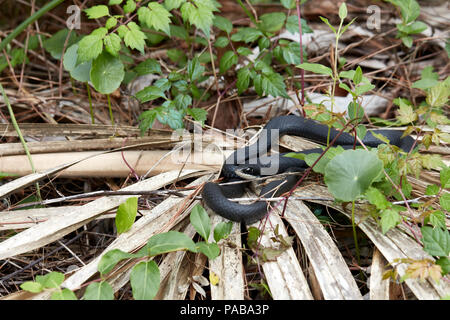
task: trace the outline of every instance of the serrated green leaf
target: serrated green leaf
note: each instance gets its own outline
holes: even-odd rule
[[[439,186],[432,184],[433,185],[428,185],[426,188],[425,195],[430,195],[428,196],[435,195],[439,192]]]
[[[391,209],[387,209],[382,211],[381,216],[381,225],[383,234],[384,234],[392,228],[394,228],[401,221],[401,217],[396,210]]]
[[[220,248],[219,247],[216,243],[198,242],[196,244],[198,252],[200,252],[207,256],[209,260],[212,260],[219,256],[220,252]]]
[[[123,63],[120,59],[113,56],[105,52],[96,58],[92,63],[92,67],[90,73],[90,77],[93,85],[96,90],[101,93],[105,94],[109,94],[115,91],[120,85],[125,75]]]
[[[444,230],[440,228],[434,228],[426,226],[421,228],[423,238],[422,239],[424,246],[424,250],[433,256],[443,257],[447,257],[450,252],[450,235],[448,230]]]
[[[135,220],[137,214],[137,210],[138,198],[136,197],[131,197],[123,203],[119,205],[115,219],[116,228],[118,233],[123,233],[129,230],[132,226]]]
[[[428,220],[430,224],[434,227],[443,228],[441,229],[446,230],[446,219],[445,215],[442,211],[438,210],[434,210],[428,217]]]
[[[224,73],[232,66],[238,63],[238,58],[232,50],[225,52],[221,59],[220,60],[219,67],[220,73]]]
[[[132,12],[136,9],[136,5],[135,1],[131,0],[127,0],[126,4],[123,7],[124,13],[127,14]]]
[[[450,211],[450,193],[443,193],[440,198],[439,200],[441,207],[445,210]]]
[[[229,222],[221,222],[216,225],[214,229],[214,239],[217,243],[218,242],[222,239],[226,239],[230,234],[232,230],[233,224],[230,220]]]
[[[290,99],[289,95],[287,94],[283,76],[277,73],[271,73],[267,75],[263,75],[262,80],[262,85],[263,91],[267,94],[272,96],[273,97],[283,97],[289,99]]]
[[[209,216],[206,211],[201,205],[197,204],[198,205],[195,205],[191,212],[190,217],[190,221],[198,233],[202,236],[205,241],[208,241],[210,234],[210,229],[211,229]]]
[[[139,26],[135,23],[134,22],[130,22],[127,26],[129,27],[124,36],[124,41],[127,46],[132,49],[136,49],[142,53],[143,55],[144,51],[146,35],[141,31]]]
[[[344,201],[353,201],[359,196],[365,193],[374,180],[379,176],[381,171],[383,168],[383,162],[375,155],[377,154],[364,150],[346,150],[332,159],[327,165],[325,169],[325,174],[324,178],[330,192],[338,199]]]
[[[88,35],[78,42],[78,51],[77,51],[79,62],[83,62],[95,59],[102,53],[103,48],[103,44],[102,37],[95,35]]]
[[[113,289],[109,283],[105,281],[100,281],[102,282],[94,282],[88,285],[85,292],[83,296],[83,300],[114,300],[114,293]]]
[[[121,48],[121,41],[120,37],[117,34],[113,33],[108,34],[103,40],[105,47],[106,51],[112,55],[116,57],[120,56],[119,55],[119,52]]]
[[[448,85],[444,82],[439,82],[439,83],[431,88],[430,89],[426,98],[426,101],[430,106],[435,107],[442,107],[447,103],[450,93],[450,86]]]
[[[440,176],[441,186],[444,188],[450,188],[450,167],[446,166],[440,171]]]
[[[421,89],[425,90],[430,88],[438,84],[438,80],[439,76],[437,72],[433,72],[433,67],[431,66],[427,66],[422,70],[421,75],[421,79],[413,83],[412,87]]]
[[[207,111],[203,109],[199,108],[188,108],[187,111],[187,113],[193,117],[195,121],[199,122],[203,125],[207,118]]]
[[[106,21],[105,26],[108,29],[110,29],[116,26],[118,21],[117,20],[115,17],[111,17]]]
[[[154,261],[143,261],[134,266],[130,274],[130,283],[132,288],[133,296],[134,300],[152,300],[155,296],[159,289],[160,283],[160,273],[159,269],[157,265]]]
[[[160,30],[170,36],[170,21],[171,23],[170,17],[173,15],[165,8],[160,4],[156,2],[152,2],[148,4],[148,8],[146,7],[142,7],[138,9],[138,15],[139,21],[143,22],[148,26],[156,30]]]
[[[446,274],[450,273],[450,259],[447,257],[440,257],[436,262],[436,264],[441,266],[442,271],[442,275],[448,275]]]
[[[84,11],[87,15],[89,19],[97,19],[109,15],[109,10],[107,6],[105,5],[98,5],[85,9]]]
[[[368,187],[370,188],[366,191],[365,195],[367,199],[371,204],[375,205],[378,210],[383,210],[388,208],[391,207],[391,204],[382,193],[380,190],[374,187]]]
[[[412,107],[412,106],[406,104],[401,100],[400,99],[400,104],[397,118],[400,122],[402,124],[409,124],[417,120],[417,113],[415,113]]]

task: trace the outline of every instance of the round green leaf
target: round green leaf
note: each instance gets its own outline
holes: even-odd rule
[[[380,174],[383,168],[382,161],[375,155],[377,154],[364,150],[347,150],[332,159],[325,168],[325,174],[324,178],[330,192],[338,199],[344,201],[353,201],[359,196],[365,193],[371,184]]]
[[[105,52],[104,52],[96,58],[92,63],[92,67],[90,73],[90,77],[93,85],[95,89],[101,93],[105,94],[109,94],[115,91],[120,85],[125,75],[124,67],[120,59],[113,56]]]
[[[137,211],[138,197],[132,197],[127,199],[124,203],[120,204],[117,210],[115,221],[118,233],[123,233],[129,230],[133,224],[136,217]]]
[[[186,234],[174,231],[168,231],[168,232],[155,235],[150,238],[147,244],[140,252],[143,251],[149,256],[153,256],[169,252],[183,250],[188,250],[192,252],[197,252],[195,244],[190,237],[189,238]]]
[[[197,246],[198,251],[202,253],[208,257],[208,259],[212,260],[216,258],[220,253],[220,249],[218,245],[215,243],[199,242],[196,244]]]
[[[130,281],[132,289],[134,300],[152,300],[155,296],[159,289],[160,283],[160,274],[159,269],[157,265],[154,261],[144,261],[136,265],[132,270],[130,276]]]
[[[82,62],[78,64],[78,42],[67,49],[64,55],[63,61],[63,65],[66,70],[70,72],[71,77],[78,81],[83,82],[88,82],[90,79],[90,72],[92,65],[92,60]]]

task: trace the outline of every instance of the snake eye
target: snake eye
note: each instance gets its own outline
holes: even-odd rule
[[[253,169],[249,167],[248,167],[244,169],[243,172],[243,173],[248,174],[253,174]]]

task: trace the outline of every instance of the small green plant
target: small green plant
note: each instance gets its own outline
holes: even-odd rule
[[[152,236],[144,247],[136,253],[129,253],[116,249],[109,251],[103,255],[97,267],[101,277],[100,281],[94,281],[87,286],[82,299],[87,300],[114,300],[114,294],[113,288],[105,279],[106,275],[121,261],[127,259],[135,259],[140,260],[133,268],[130,274],[130,282],[134,299],[139,300],[149,300],[154,298],[159,289],[160,283],[160,274],[158,266],[152,259],[158,255],[176,251],[185,250],[196,253],[200,252],[211,260],[220,255],[220,248],[217,242],[228,237],[232,228],[232,222],[222,222],[216,225],[213,234],[214,241],[209,241],[211,230],[210,218],[203,207],[196,205],[191,212],[190,219],[191,223],[204,241],[195,242],[182,232],[170,231]],[[66,288],[59,288],[64,280],[64,275],[58,272],[52,272],[44,276],[37,276],[35,281],[24,282],[20,287],[24,290],[37,293],[47,289],[53,290],[52,299],[63,300],[76,299],[75,293]],[[137,197],[132,197],[120,205],[116,217],[117,232],[121,233],[129,231],[135,219],[137,211]]]
[[[400,10],[401,14],[402,22],[397,25],[398,32],[397,34],[397,38],[400,38],[406,47],[411,48],[413,43],[413,39],[410,35],[418,34],[422,32],[427,29],[427,25],[420,21],[416,21],[416,20],[420,14],[420,6],[416,0],[383,0],[393,4]]]

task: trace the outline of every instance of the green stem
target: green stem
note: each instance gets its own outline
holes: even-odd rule
[[[112,126],[113,125],[115,124],[114,119],[114,117],[112,112],[111,103],[110,96],[111,95],[107,94],[107,97],[109,112]]]
[[[21,142],[26,154],[31,167],[33,173],[37,172],[36,171],[32,158],[25,140],[24,140],[23,136],[19,127],[13,111],[11,105],[2,85],[0,84],[0,89],[3,96],[4,101],[7,106],[8,111],[10,115],[11,121],[16,132]],[[40,190],[38,182],[36,182],[36,190],[37,196],[39,201],[42,201]]]
[[[0,43],[0,52],[3,51],[10,42],[15,38],[23,31],[27,28],[26,27],[34,22],[46,13],[64,1],[65,0],[53,0],[48,3],[35,13],[24,21],[18,26],[1,42]]]
[[[356,228],[355,219],[355,201],[352,201],[352,217],[351,215],[352,221],[353,234],[354,240],[356,253],[358,265],[360,265],[360,253],[357,238]]]
[[[256,19],[253,15],[245,6],[241,0],[237,0],[237,1],[246,14],[255,25],[256,27],[257,23]]]
[[[91,120],[92,124],[95,124],[94,110],[93,109],[91,95],[89,84],[90,83],[86,82],[86,85],[88,96],[90,110]]]

